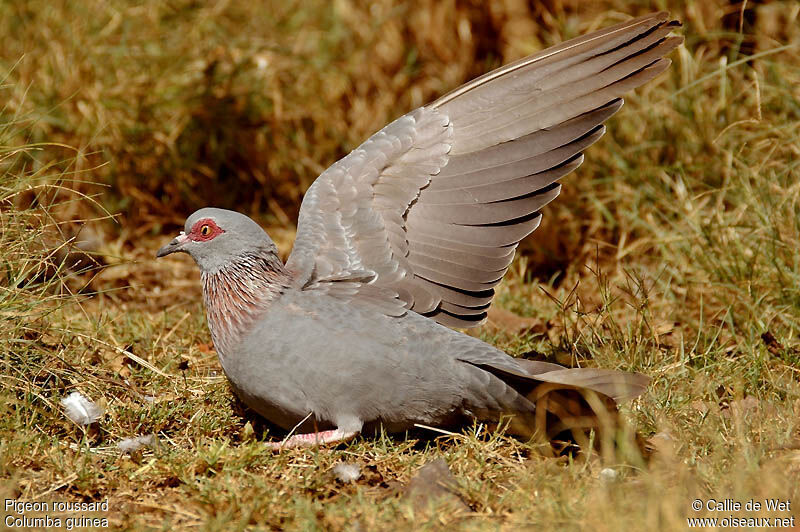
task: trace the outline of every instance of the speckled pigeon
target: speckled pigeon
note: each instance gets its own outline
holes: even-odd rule
[[[476,419],[493,423],[510,414],[509,431],[527,436],[550,437],[567,429],[596,427],[617,410],[615,402],[639,395],[649,383],[644,375],[604,369],[574,368],[517,359],[479,340],[446,327],[471,327],[484,322],[495,289],[511,262],[518,242],[539,226],[541,209],[561,191],[558,180],[582,164],[582,151],[603,136],[603,122],[623,106],[621,95],[655,77],[671,64],[664,56],[683,41],[669,33],[680,24],[657,12],[564,43],[495,70],[394,121],[320,175],[307,191],[301,206],[295,245],[285,265],[272,241],[260,226],[241,213],[206,207],[188,217],[184,232],[158,251],[159,258],[174,252],[188,252],[200,267],[208,325],[223,368],[236,394],[251,408],[278,426],[299,431],[275,447],[342,441],[380,426],[393,433],[420,425],[445,427]]]

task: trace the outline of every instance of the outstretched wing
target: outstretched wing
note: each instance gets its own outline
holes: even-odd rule
[[[538,227],[541,208],[559,195],[558,180],[581,164],[583,150],[601,137],[605,130],[602,124],[622,106],[621,95],[658,75],[671,64],[664,56],[683,41],[668,34],[680,23],[669,20],[666,12],[635,19],[564,43],[484,75],[433,102],[394,121],[320,175],[307,192],[301,206],[296,243],[287,263],[300,288],[326,291],[341,298],[371,302],[390,315],[400,315],[408,308],[449,326],[468,327],[482,323],[497,286],[511,262],[519,241]]]

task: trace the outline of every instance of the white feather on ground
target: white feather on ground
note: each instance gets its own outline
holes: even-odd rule
[[[98,420],[103,415],[103,409],[98,405],[78,392],[72,392],[70,395],[61,399],[61,404],[65,409],[65,413],[67,417],[77,424],[82,425],[88,425]]]
[[[130,438],[126,438],[118,442],[117,446],[121,452],[130,453],[136,451],[145,446],[154,446],[156,441],[154,433]]]
[[[361,476],[360,466],[355,463],[340,462],[334,466],[333,471],[337,479],[343,483],[354,482],[360,478]]]

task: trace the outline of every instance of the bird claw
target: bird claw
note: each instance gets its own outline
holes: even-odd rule
[[[288,449],[302,447],[309,447],[333,443],[338,443],[350,440],[358,433],[354,431],[344,431],[339,429],[325,431],[312,433],[292,435],[279,442],[266,442],[267,449],[278,451],[284,449]]]

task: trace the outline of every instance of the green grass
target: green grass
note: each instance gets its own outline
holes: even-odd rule
[[[723,27],[722,14],[739,9],[722,3],[594,4],[590,7],[556,2],[516,15],[508,5],[421,3],[369,7],[343,2],[318,4],[47,2],[0,3],[2,101],[0,154],[0,499],[109,501],[111,525],[127,529],[398,529],[686,529],[693,499],[784,498],[800,505],[800,68],[800,12],[792,1],[751,6],[758,14],[741,39],[737,20]],[[320,170],[392,118],[493,66],[620,18],[667,6],[684,22],[685,47],[674,53],[671,71],[631,96],[577,173],[565,178],[561,197],[545,209],[543,224],[526,243],[498,293],[497,304],[525,318],[531,329],[523,334],[499,317],[474,333],[515,355],[535,351],[550,360],[640,371],[654,377],[652,386],[624,415],[654,450],[646,459],[628,450],[605,462],[596,457],[545,459],[531,445],[472,426],[456,436],[360,439],[335,449],[264,452],[262,440],[271,436],[263,424],[234,400],[208,341],[196,269],[186,257],[153,261],[154,252],[192,209],[213,201],[260,214],[285,255],[291,247],[293,220],[302,191]],[[422,463],[444,456],[470,511],[416,508],[401,493]],[[56,259],[76,234],[94,230],[105,266],[80,275]],[[105,406],[103,419],[84,431],[66,418],[58,401],[75,389]],[[125,456],[115,448],[120,438],[156,433],[158,446]],[[340,461],[358,463],[364,476],[352,485],[335,481],[331,470]],[[610,466],[620,474],[615,484],[602,481],[600,471]],[[797,510],[755,516],[798,516]]]

